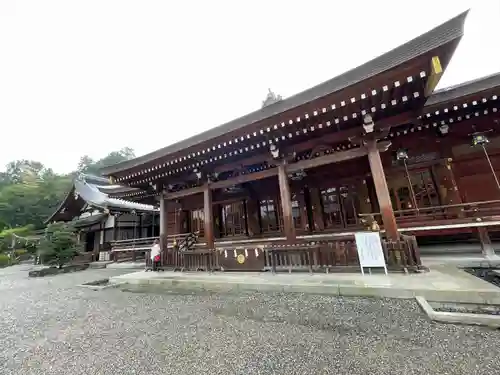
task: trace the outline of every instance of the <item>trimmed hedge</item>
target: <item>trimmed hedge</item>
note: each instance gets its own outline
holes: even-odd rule
[[[5,267],[11,264],[10,257],[6,254],[0,254],[0,267]]]

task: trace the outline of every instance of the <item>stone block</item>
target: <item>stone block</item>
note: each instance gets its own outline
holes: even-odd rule
[[[431,320],[444,323],[479,325],[496,328],[500,328],[500,316],[496,315],[450,312],[435,311],[423,296],[416,296],[416,300],[422,309]]]

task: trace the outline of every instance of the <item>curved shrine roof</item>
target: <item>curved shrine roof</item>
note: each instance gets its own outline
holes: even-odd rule
[[[283,100],[282,100],[239,118],[199,134],[140,157],[105,168],[101,171],[103,175],[111,175],[128,170],[178,152],[189,149],[202,143],[241,129],[252,124],[280,114],[318,99],[339,91],[406,63],[449,43],[459,40],[463,34],[464,24],[468,11],[466,11],[444,23],[412,40],[360,66],[309,89]]]
[[[152,205],[143,204],[122,199],[110,197],[109,193],[125,189],[132,190],[129,188],[110,184],[108,180],[102,177],[80,174],[75,179],[72,187],[64,200],[53,214],[46,221],[46,223],[59,220],[66,221],[72,220],[75,216],[79,215],[85,206],[88,205],[97,209],[127,212],[135,211],[140,212],[156,212],[160,210]]]

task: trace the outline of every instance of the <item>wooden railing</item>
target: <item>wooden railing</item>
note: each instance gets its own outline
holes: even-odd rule
[[[279,241],[265,244],[249,243],[232,246],[228,244],[216,249],[205,249],[201,248],[182,252],[176,249],[170,249],[162,260],[162,265],[183,271],[213,271],[217,270],[228,271],[271,271],[275,272],[284,271],[293,272],[298,271],[321,272],[342,271],[359,271],[359,263],[355,241],[353,235],[345,239],[338,239],[313,242],[301,242],[290,245]],[[382,245],[388,269],[395,271],[416,271],[421,268],[420,257],[415,237],[402,235],[400,241],[389,241],[382,238]]]
[[[167,249],[162,251],[161,258],[161,267],[164,268],[166,267],[183,270],[184,268],[184,262],[189,261],[188,255],[196,251],[196,255],[200,252],[207,252],[204,250],[196,250],[195,246],[198,239],[198,233],[184,233],[184,234],[168,236],[169,246],[168,244]],[[145,257],[146,269],[152,269],[152,263],[150,255],[150,248],[146,250]],[[173,243],[175,238],[175,244]]]
[[[420,221],[444,219],[456,219],[472,217],[477,217],[483,215],[500,215],[500,200],[493,200],[489,201],[484,201],[467,203],[426,207],[393,211],[398,222],[413,221]],[[376,213],[359,214],[358,217],[363,218],[374,217],[381,224],[380,218],[381,214],[378,212]]]
[[[124,240],[112,241],[110,243],[111,252],[112,256],[112,260],[117,261],[119,260],[130,259],[135,262],[138,258],[144,258],[149,252],[155,240],[159,240],[159,237],[149,237],[145,238],[141,238]],[[174,243],[174,240],[178,242],[185,238],[189,234],[177,234],[173,235],[167,235],[167,241],[168,247],[173,247]]]

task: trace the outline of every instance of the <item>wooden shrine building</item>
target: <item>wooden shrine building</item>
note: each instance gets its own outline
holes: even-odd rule
[[[140,203],[123,199],[125,197],[133,197],[142,192],[138,189],[110,184],[108,179],[100,177],[81,174],[76,177],[70,190],[63,201],[52,215],[46,220],[46,224],[58,221],[71,222],[78,231],[80,241],[84,242],[84,248],[87,253],[92,253],[95,260],[100,259],[106,260],[109,255],[109,245],[112,241],[127,240],[132,240],[133,245],[137,239],[150,238],[159,233],[159,210],[153,205]]]
[[[221,250],[225,255],[233,250],[235,255],[268,243],[295,245],[305,241],[324,241],[333,251],[334,263],[338,261],[339,240],[347,241],[354,231],[365,229],[368,224],[380,225],[385,241],[393,244],[406,241],[406,247],[411,247],[407,235],[428,236],[479,231],[484,244],[488,247],[487,228],[500,225],[494,213],[500,198],[500,188],[495,171],[500,165],[500,139],[497,134],[499,74],[434,92],[462,36],[466,12],[399,47],[337,77],[284,100],[270,94],[261,109],[200,134],[151,153],[110,167],[101,172],[115,183],[144,191],[135,198],[157,197],[160,208],[160,230],[166,250],[169,235],[192,232],[199,234],[199,248],[208,251]],[[418,254],[404,253],[418,263]],[[342,250],[346,260],[353,254]]]

